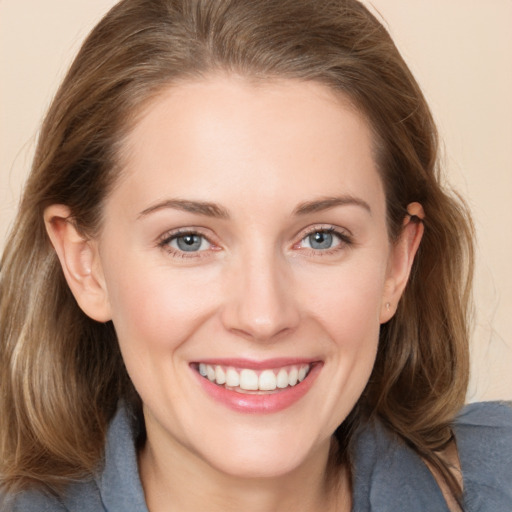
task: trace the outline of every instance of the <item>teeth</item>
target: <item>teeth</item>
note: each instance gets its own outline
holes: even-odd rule
[[[296,368],[292,368],[289,373],[289,385],[292,386],[296,385],[298,380],[298,371]]]
[[[240,377],[238,372],[233,368],[228,368],[226,374],[226,385],[230,387],[238,387],[240,383]]]
[[[268,391],[269,390],[275,390],[277,386],[277,380],[276,376],[272,370],[264,370],[259,377],[259,389]]]
[[[207,374],[207,378],[211,381],[215,381],[215,379],[216,375],[215,370],[212,366],[208,365],[206,367]]]
[[[215,369],[215,379],[217,384],[221,385],[225,383],[226,381],[226,375],[222,367],[220,366],[216,366]]]
[[[258,390],[259,386],[259,381],[258,376],[255,371],[248,369],[243,369],[240,373],[240,383],[239,385],[241,389],[248,390]]]
[[[298,366],[290,366],[277,369],[267,369],[260,372],[250,369],[242,369],[238,370],[232,367],[223,367],[219,365],[212,365],[201,363],[198,366],[199,374],[218,385],[224,385],[230,388],[238,388],[245,391],[273,391],[277,389],[283,389],[294,386],[305,379],[311,367],[309,364]]]
[[[281,369],[278,373],[277,378],[277,387],[281,389],[288,387],[289,384],[288,373],[285,369]]]

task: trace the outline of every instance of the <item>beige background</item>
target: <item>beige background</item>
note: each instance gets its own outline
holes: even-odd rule
[[[444,153],[449,180],[468,200],[474,213],[478,234],[478,263],[475,291],[476,313],[472,342],[473,365],[468,400],[512,398],[512,198],[512,19],[512,0],[373,0],[373,8],[379,12],[423,88],[436,117],[444,143]],[[108,0],[0,0],[0,211],[0,248],[4,245],[5,235],[12,220],[23,181],[29,168],[38,126],[56,88],[84,36],[115,1]]]

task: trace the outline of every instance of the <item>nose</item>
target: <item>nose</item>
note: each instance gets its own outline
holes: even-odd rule
[[[293,296],[293,285],[289,270],[278,254],[258,254],[253,253],[250,257],[242,258],[240,264],[230,269],[230,276],[225,282],[227,287],[226,294],[227,298],[221,315],[223,324],[226,329],[243,337],[257,341],[269,341],[274,339],[279,335],[295,330],[300,320],[300,312],[297,304]]]

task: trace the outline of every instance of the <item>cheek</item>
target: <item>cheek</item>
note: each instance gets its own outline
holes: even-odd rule
[[[310,324],[311,336],[320,335],[320,339],[326,339],[325,343],[318,342],[320,349],[326,356],[325,374],[327,390],[316,407],[319,417],[328,418],[323,432],[329,436],[348,415],[366,387],[374,365],[378,345],[380,325],[380,309],[386,274],[382,258],[378,260],[370,258],[326,269],[320,282],[318,273],[312,274],[302,282],[310,284],[301,288],[298,300],[308,308],[304,316],[313,320]],[[324,287],[318,287],[319,282],[325,283]]]
[[[357,264],[343,266],[324,270],[324,275],[313,274],[303,280],[305,284],[298,295],[302,303],[308,305],[310,315],[326,326],[336,340],[342,338],[345,346],[349,347],[353,345],[357,347],[365,336],[369,336],[374,340],[378,337],[382,299],[385,288],[386,268],[384,263],[379,264],[371,261],[362,261]],[[323,286],[317,285],[324,282]]]
[[[128,274],[125,266],[114,269],[109,275],[108,290],[112,313],[112,318],[122,349],[132,346],[149,350],[176,348],[216,309],[216,298],[209,277],[186,272],[172,271],[166,268],[145,266],[141,269],[136,263],[129,265],[132,269]],[[126,275],[132,276],[127,280]]]

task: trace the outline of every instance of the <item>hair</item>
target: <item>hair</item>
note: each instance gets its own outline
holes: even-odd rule
[[[9,492],[40,485],[55,488],[95,471],[102,458],[107,427],[120,399],[137,405],[137,399],[121,358],[112,322],[97,323],[83,313],[72,296],[43,224],[43,212],[50,204],[67,204],[74,223],[85,236],[95,237],[102,224],[102,206],[119,177],[124,140],[145,105],[162,90],[180,81],[195,81],[218,71],[264,81],[280,78],[319,82],[347,97],[368,121],[373,132],[376,161],[386,192],[389,239],[395,240],[401,231],[408,204],[417,200],[425,208],[424,235],[405,291],[392,320],[382,326],[374,371],[356,407],[337,431],[341,459],[347,462],[353,430],[359,422],[377,417],[440,473],[457,499],[462,491],[438,453],[452,440],[451,421],[464,402],[468,375],[468,320],[473,259],[472,224],[462,200],[447,191],[442,182],[438,154],[438,139],[434,121],[421,91],[383,25],[357,0],[124,0],[112,8],[88,36],[57,93],[42,126],[33,165],[1,263],[0,290],[0,470],[2,487]]]

